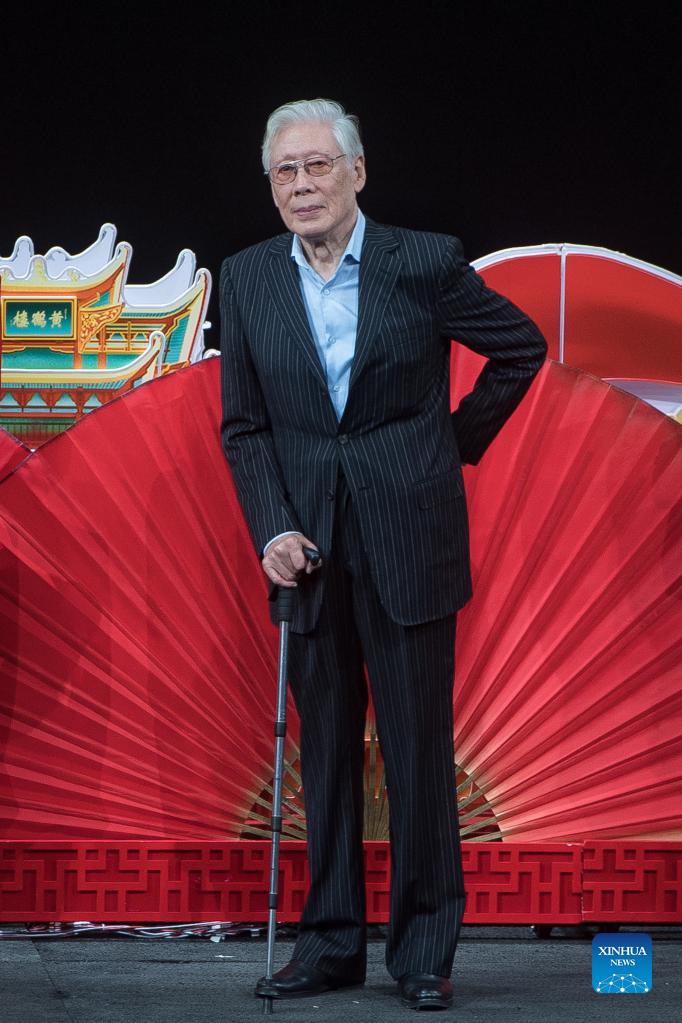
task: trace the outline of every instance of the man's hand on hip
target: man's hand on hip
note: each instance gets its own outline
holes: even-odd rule
[[[322,564],[322,559],[315,566],[307,559],[303,552],[303,547],[310,547],[317,549],[316,545],[302,534],[292,534],[284,537],[270,546],[262,559],[261,564],[264,572],[272,582],[280,586],[293,587],[297,585],[296,579],[303,573],[310,574],[320,568]]]

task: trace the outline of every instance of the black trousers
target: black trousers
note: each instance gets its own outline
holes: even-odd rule
[[[307,820],[307,845],[311,884],[299,926],[293,957],[340,977],[366,975],[366,924],[362,834],[365,718],[368,700],[362,660],[367,663],[377,721],[377,731],[385,765],[389,807],[391,859],[390,919],[385,953],[387,970],[396,979],[415,970],[450,977],[465,901],[456,800],[453,740],[453,693],[456,614],[415,626],[402,626],[390,618],[382,606],[372,580],[346,480],[340,472],[335,499],[335,518],[331,556],[320,570],[326,572],[324,599],[316,629],[306,634],[289,634],[289,680],[301,722],[301,765]]]

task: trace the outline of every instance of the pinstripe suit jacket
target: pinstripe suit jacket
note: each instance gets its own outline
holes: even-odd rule
[[[394,620],[407,626],[441,617],[460,608],[471,596],[467,513],[460,463],[476,463],[522,398],[546,356],[547,345],[534,323],[513,304],[487,287],[465,259],[458,238],[379,225],[367,218],[360,265],[357,339],[347,402],[339,423],[308,323],[295,263],[290,258],[292,235],[288,232],[224,259],[220,278],[222,410],[221,441],[257,552],[277,533],[298,529],[318,546],[324,560],[330,550],[338,463],[348,480],[373,576],[383,605]],[[451,415],[449,401],[450,343],[453,338],[489,358],[473,390]],[[308,632],[316,622],[324,590],[324,567],[300,580],[292,632]]]

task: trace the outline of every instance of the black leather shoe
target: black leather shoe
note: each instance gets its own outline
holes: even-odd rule
[[[357,978],[344,978],[331,976],[314,966],[297,960],[291,960],[288,964],[274,974],[270,982],[264,976],[258,981],[254,992],[256,996],[279,998],[299,997],[316,994],[329,990],[334,990],[341,987],[352,986],[364,984],[365,980],[364,976]]]
[[[453,987],[451,981],[447,978],[425,973],[409,973],[402,976],[398,982],[402,1003],[414,1009],[425,1010],[447,1009],[452,1005],[453,997]]]

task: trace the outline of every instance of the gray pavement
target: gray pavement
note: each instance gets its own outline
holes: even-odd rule
[[[188,1023],[241,1023],[262,1017],[262,1002],[253,995],[254,982],[265,973],[266,942],[262,939],[214,941],[193,939],[81,938],[15,938],[0,941],[0,1018],[3,1023]],[[436,1018],[467,1023],[536,1023],[577,1023],[599,1021],[671,1023],[682,1018],[682,929],[633,927],[628,930],[650,933],[653,941],[653,990],[645,995],[599,996],[591,989],[591,936],[572,929],[555,929],[551,938],[540,940],[523,927],[490,928],[463,927],[452,976],[455,992],[453,1009],[436,1013]],[[422,1018],[400,1004],[395,983],[385,969],[383,940],[369,942],[367,982],[364,986],[302,999],[276,1001],[273,1015],[285,1023],[395,1021]],[[276,970],[289,960],[294,943],[290,937],[276,940]]]

